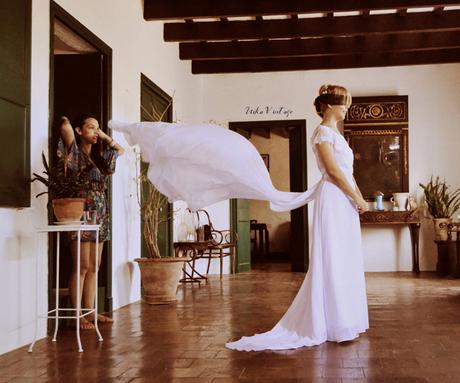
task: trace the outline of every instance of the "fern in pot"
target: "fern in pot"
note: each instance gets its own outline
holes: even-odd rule
[[[64,161],[59,161],[55,166],[50,167],[44,154],[42,151],[42,161],[44,169],[42,174],[33,173],[33,177],[30,182],[39,181],[47,187],[47,191],[39,193],[36,197],[46,194],[49,194],[50,205],[52,206],[55,217],[60,222],[72,222],[79,221],[83,214],[85,199],[80,197],[81,191],[88,188],[89,179],[85,171],[74,171],[66,167]]]
[[[425,203],[428,211],[433,219],[435,230],[435,240],[439,241],[443,241],[447,240],[447,224],[452,222],[452,217],[456,211],[460,208],[460,188],[453,191],[449,191],[449,187],[443,179],[442,181],[438,175],[434,180],[432,175],[427,185],[419,184],[424,191]]]

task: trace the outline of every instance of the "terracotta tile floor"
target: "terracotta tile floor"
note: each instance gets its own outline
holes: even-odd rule
[[[74,333],[69,330],[60,332],[56,345],[48,339],[38,342],[33,354],[27,354],[27,347],[0,356],[0,382],[203,382],[223,383],[232,382],[284,382],[349,383],[353,382],[434,383],[460,382],[460,280],[438,278],[432,273],[422,273],[418,278],[409,273],[371,273],[366,275],[371,329],[356,341],[343,344],[327,343],[316,347],[278,352],[258,352],[246,353],[227,350],[223,346],[225,341],[271,328],[286,310],[303,279],[303,274],[286,272],[287,266],[265,266],[250,273],[224,277],[222,282],[215,276],[204,286],[180,286],[178,303],[170,306],[152,306],[136,303],[114,312],[115,324],[103,326],[104,342],[98,343],[92,331],[85,332],[82,339],[85,352],[80,355],[76,350]]]

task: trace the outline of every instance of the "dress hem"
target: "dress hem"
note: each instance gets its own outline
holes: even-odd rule
[[[251,338],[249,337],[243,337],[239,340],[234,342],[226,342],[225,347],[231,350],[240,351],[244,351],[248,352],[253,351],[276,351],[283,350],[296,349],[306,347],[314,347],[326,342],[331,342],[340,343],[344,342],[351,341],[358,338],[360,334],[365,333],[368,327],[348,332],[355,334],[350,337],[345,337],[339,340],[337,339],[333,339],[328,337],[324,339],[313,341],[309,339],[300,342],[295,345],[289,346],[287,345],[278,347],[273,345],[259,348],[253,345],[247,345],[241,346],[235,345],[246,338]]]

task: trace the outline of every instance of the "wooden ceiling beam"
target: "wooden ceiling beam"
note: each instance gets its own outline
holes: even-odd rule
[[[415,52],[406,52],[371,54],[341,55],[333,56],[300,57],[267,59],[214,60],[192,61],[192,74],[230,73],[244,73],[285,71],[308,70],[341,69],[348,68],[381,67],[408,65],[450,63],[460,62],[460,49],[446,49],[433,51]]]
[[[274,0],[237,0],[225,1],[205,0],[144,0],[144,20],[167,20],[191,18],[230,17],[244,16],[285,15],[304,13],[339,12],[406,8],[415,7],[436,7],[460,5],[460,1],[450,0],[441,1],[437,0],[350,0],[346,1],[338,0],[325,1],[321,0],[288,0],[284,1]]]
[[[303,56],[330,55],[387,51],[416,51],[460,47],[460,31],[455,32],[416,33],[393,35],[378,35],[313,39],[280,40],[258,41],[218,42],[184,43],[179,43],[180,59],[188,60],[249,58],[272,57]]]
[[[221,42],[179,43],[179,53],[180,59],[187,60],[253,58],[274,57],[329,55],[388,51],[417,51],[447,48],[460,48],[460,31],[448,32],[416,33],[342,37],[284,40]]]
[[[215,40],[242,40],[249,39],[282,38],[317,37],[395,33],[420,32],[460,30],[460,10],[452,10],[439,13],[435,12],[409,13],[403,16],[396,14],[390,14],[365,16],[348,16],[324,18],[280,19],[257,21],[230,21],[224,24],[220,22],[197,22],[192,24],[182,23],[164,23],[164,40],[177,42]]]

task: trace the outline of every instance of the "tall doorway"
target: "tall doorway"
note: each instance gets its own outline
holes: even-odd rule
[[[261,207],[264,203],[238,199],[231,201],[231,227],[238,233],[237,268],[238,272],[251,270],[251,261],[260,259],[261,255],[267,259],[284,257],[290,263],[292,271],[306,272],[308,268],[309,241],[308,236],[308,215],[307,206],[303,206],[288,213],[277,214]],[[264,148],[257,143],[262,142],[258,137],[275,140],[279,139],[279,143],[272,143],[265,147],[268,153],[260,153],[269,169],[272,180],[279,178],[278,182],[273,183],[281,189],[299,192],[307,190],[306,130],[306,120],[282,120],[278,121],[235,122],[229,124],[230,129],[236,131],[252,141],[256,147]],[[273,163],[273,154],[278,155],[278,161],[283,161],[285,168],[285,180],[282,179],[282,169]],[[262,226],[266,232],[265,241],[261,244]],[[261,218],[269,222],[260,222]],[[282,146],[286,148],[281,154]],[[272,149],[272,157],[268,152]]]
[[[56,3],[51,2],[50,25],[50,95],[49,156],[51,164],[55,163],[57,159],[56,152],[59,135],[59,125],[60,117],[64,115],[68,117],[71,122],[80,114],[89,113],[97,117],[101,128],[107,133],[107,124],[111,114],[111,83],[112,49]],[[112,281],[111,240],[104,245],[101,267],[99,272],[98,289],[99,308],[101,312],[112,312]],[[60,283],[60,294],[63,304],[67,304],[68,288],[68,282],[71,268],[70,241],[60,241],[61,260],[59,277]],[[55,263],[55,246],[54,237],[50,236],[49,246],[49,293],[50,299],[54,298],[56,268]],[[111,211],[111,195],[109,186],[107,196],[108,206]],[[54,220],[51,215],[50,222]]]

